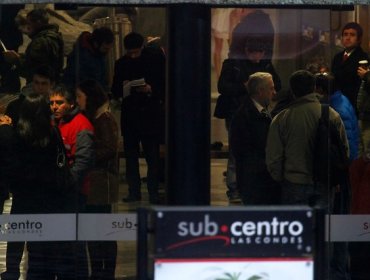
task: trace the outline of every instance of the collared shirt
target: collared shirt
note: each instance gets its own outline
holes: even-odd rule
[[[251,98],[251,99],[253,102],[255,106],[259,113],[260,112],[261,114],[262,110],[266,110],[268,109],[264,107],[258,103],[255,99]]]

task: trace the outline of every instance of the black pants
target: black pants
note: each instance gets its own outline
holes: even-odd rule
[[[115,280],[115,273],[117,253],[117,241],[88,241],[87,244],[90,259],[91,269],[91,274],[90,279],[109,280]],[[86,205],[86,213],[111,213],[111,207],[108,203],[107,205]]]
[[[159,169],[160,147],[158,137],[151,135],[144,135],[137,130],[129,126],[124,128],[123,132],[124,142],[124,149],[126,157],[126,175],[129,188],[129,195],[136,197],[141,197],[141,182],[139,168],[140,142],[141,143],[147,165],[147,185],[149,196],[157,196],[158,192],[159,178]]]

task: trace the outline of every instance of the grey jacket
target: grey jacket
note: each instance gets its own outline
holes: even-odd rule
[[[289,107],[278,114],[273,120],[271,124],[268,136],[266,150],[266,162],[268,170],[274,180],[279,181],[287,180],[292,183],[301,184],[312,184],[313,170],[313,157],[314,145],[319,119],[321,115],[321,106],[317,93],[312,93],[294,100]],[[348,155],[348,143],[343,123],[338,113],[331,108],[329,113],[331,124],[337,127],[341,138],[346,147]]]
[[[367,85],[366,81],[362,80],[360,88],[357,97],[357,108],[359,115],[359,120],[370,121],[370,100],[369,85]],[[365,75],[370,75],[369,72]],[[364,80],[368,80],[367,78]]]

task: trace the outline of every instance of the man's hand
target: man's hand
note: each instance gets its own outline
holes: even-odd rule
[[[12,125],[12,120],[9,116],[2,114],[0,116],[0,125]]]
[[[146,84],[146,85],[138,87],[137,87],[136,91],[139,92],[146,93],[150,93],[152,92],[151,87],[149,84]]]
[[[20,57],[20,56],[16,51],[12,50],[7,50],[9,51],[4,51],[3,54],[5,61],[9,63],[14,63],[18,61]]]
[[[366,69],[362,67],[358,67],[357,72],[358,76],[362,79],[363,79],[365,75],[369,70],[370,69]]]

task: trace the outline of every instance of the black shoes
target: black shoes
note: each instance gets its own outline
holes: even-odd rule
[[[136,196],[132,195],[128,195],[128,196],[122,199],[122,201],[127,203],[132,202],[141,201],[141,197],[140,195]]]
[[[241,202],[241,197],[238,191],[236,190],[228,190],[226,193],[230,203],[236,203]]]

